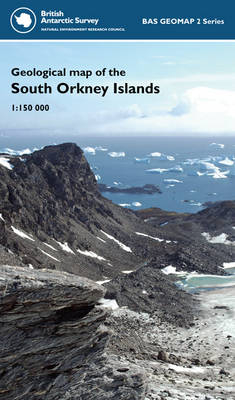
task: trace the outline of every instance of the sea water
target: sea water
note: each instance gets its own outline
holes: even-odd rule
[[[0,135],[0,150],[3,151],[7,147],[16,150],[40,148],[46,145],[67,142],[74,142],[83,148],[86,157],[99,183],[104,183],[109,186],[115,186],[121,188],[151,184],[158,185],[162,193],[147,194],[111,193],[102,194],[116,203],[128,208],[137,209],[152,207],[157,207],[170,211],[195,213],[204,208],[208,202],[227,200],[233,200],[235,196],[234,192],[235,174],[235,138],[216,138],[207,137],[203,138],[181,137],[140,137],[136,138],[124,137],[95,138],[52,134],[48,136],[40,135],[36,133],[25,135],[20,134],[16,135]]]

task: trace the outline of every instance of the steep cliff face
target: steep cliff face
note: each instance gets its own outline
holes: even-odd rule
[[[107,345],[109,334],[108,330],[102,326],[107,312],[98,303],[103,296],[105,291],[102,287],[87,279],[74,276],[66,273],[46,270],[36,271],[27,268],[0,266],[0,273],[1,277],[0,284],[1,299],[0,304],[0,353],[1,357],[0,368],[0,399],[11,400],[19,398],[23,400],[48,399],[80,400],[95,399],[143,399],[145,388],[142,374],[134,367],[126,370],[121,363],[115,360],[108,354]]]
[[[37,268],[45,267],[64,270],[96,279],[113,276],[125,268],[134,268],[151,256],[151,245],[142,245],[142,239],[134,234],[138,229],[152,231],[130,211],[121,208],[101,196],[98,190],[95,178],[80,148],[71,142],[56,146],[49,146],[30,155],[7,158],[13,169],[8,169],[0,165],[0,194],[1,198],[0,211],[0,243],[15,254],[21,257],[24,264],[31,264]],[[125,267],[123,261],[125,257]]]

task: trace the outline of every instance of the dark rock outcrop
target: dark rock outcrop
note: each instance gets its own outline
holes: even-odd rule
[[[126,306],[130,309],[139,312],[145,312],[151,314],[157,312],[161,319],[169,322],[173,325],[184,326],[189,326],[193,319],[193,315],[197,306],[197,301],[189,294],[184,291],[178,289],[174,283],[174,279],[172,279],[161,272],[156,264],[152,263],[143,267],[124,276],[119,276],[108,283],[103,284],[107,289],[106,298],[115,298],[119,305]]]
[[[106,311],[96,303],[104,295],[105,289],[91,281],[62,272],[45,270],[37,271],[25,268],[1,266],[0,271],[1,276],[0,285],[1,300],[0,305],[0,398],[6,400],[13,400],[19,398],[23,400],[33,400],[37,399],[54,400],[120,399],[143,399],[145,391],[144,379],[140,371],[135,367],[124,370],[123,365],[108,354],[107,345],[109,333],[102,325],[106,317]]]
[[[144,186],[140,187],[130,187],[126,188],[118,187],[108,186],[105,184],[98,184],[98,188],[101,193],[106,192],[115,193],[119,193],[138,194],[148,194],[161,193],[161,191],[159,187],[155,185],[151,184],[145,184]]]

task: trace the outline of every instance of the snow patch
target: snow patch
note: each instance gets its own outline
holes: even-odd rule
[[[96,238],[102,242],[105,243],[107,242],[101,238],[97,236]]]
[[[171,243],[171,241],[169,240],[162,239],[155,237],[153,237],[149,235],[143,233],[137,232],[135,232],[137,235],[147,237],[151,239],[155,240],[159,242],[161,242],[165,241],[167,243]],[[166,224],[168,223],[163,223]]]
[[[169,265],[165,267],[166,268],[161,269],[162,272],[167,275],[171,274],[180,275],[182,276],[187,274],[187,272],[183,271],[176,271],[176,267],[171,266],[173,265]]]
[[[112,240],[116,243],[124,250],[127,252],[131,252],[132,254],[132,252],[131,248],[122,243],[115,238],[101,230],[102,233],[107,237]]]
[[[12,226],[11,227],[14,233],[21,237],[25,239],[28,239],[32,241],[36,241],[34,239],[22,231],[21,231],[18,229]]]
[[[59,251],[58,250],[54,248],[54,247],[50,245],[45,242],[42,243],[51,249],[55,251]]]
[[[224,262],[223,265],[224,269],[235,268],[235,262]]]
[[[0,219],[3,221],[5,221],[4,218],[3,219],[1,212],[0,215]]]
[[[107,280],[109,279],[101,281],[96,281],[97,284],[102,285],[111,281],[112,280]]]
[[[58,262],[62,262],[61,261],[49,254],[40,248],[38,248],[43,254],[49,257]]]
[[[94,258],[96,258],[101,261],[104,260],[102,261],[106,261],[106,259],[105,258],[98,255],[94,252],[86,250],[83,251],[79,249],[77,249],[77,253],[78,252],[83,255]]]
[[[10,170],[12,170],[14,168],[13,165],[10,164],[9,159],[10,158],[0,157],[0,165],[1,165],[6,168]]]
[[[125,271],[120,271],[125,274],[129,274],[133,272],[133,270],[123,270]]]
[[[196,366],[190,367],[192,368],[181,366],[180,366],[172,364],[168,364],[168,368],[177,372],[182,373],[180,372],[186,373],[184,372],[191,373],[198,373],[200,374],[205,372],[205,368]]]
[[[201,235],[210,243],[215,244],[216,244],[235,245],[235,242],[233,242],[229,240],[227,240],[228,234],[224,233],[221,233],[220,235],[212,237],[209,233],[205,232],[204,231]]]
[[[75,254],[72,249],[68,246],[68,243],[62,243],[58,241],[56,241],[62,249],[62,250],[67,252],[70,253]]]
[[[102,298],[102,299],[99,300],[98,304],[104,308],[108,308],[114,310],[118,309],[119,307],[116,301],[117,300],[114,300]]]

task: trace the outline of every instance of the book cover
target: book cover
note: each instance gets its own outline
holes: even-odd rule
[[[106,1],[81,3],[54,1],[36,3],[28,1],[4,4],[0,30],[1,68],[0,181],[0,354],[0,399],[131,400],[190,399],[233,400],[234,396],[235,229],[234,181],[235,177],[235,86],[234,59],[235,34],[232,5],[227,1],[187,3],[141,1],[111,3]]]

